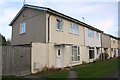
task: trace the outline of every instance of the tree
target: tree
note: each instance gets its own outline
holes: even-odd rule
[[[0,34],[0,45],[6,45],[6,40],[4,36]]]

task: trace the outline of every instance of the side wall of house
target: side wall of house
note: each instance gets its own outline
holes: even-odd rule
[[[46,16],[45,12],[38,10],[31,9],[27,8],[25,8],[21,13],[13,24],[12,27],[12,45],[16,45],[29,44],[32,42],[45,42],[46,40],[46,32],[45,34],[46,28]],[[26,33],[22,34],[20,34],[20,23],[23,21],[27,22],[26,23]]]
[[[102,35],[102,47],[105,48],[110,48],[111,46],[111,40],[110,36],[103,34]]]

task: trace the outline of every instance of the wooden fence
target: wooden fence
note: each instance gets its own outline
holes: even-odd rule
[[[2,72],[3,70],[2,74],[3,72],[3,76],[12,75],[20,76],[30,74],[31,70],[31,47],[25,46],[3,46],[2,49],[2,53],[3,63],[3,67]]]

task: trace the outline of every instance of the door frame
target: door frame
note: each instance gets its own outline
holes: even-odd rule
[[[62,68],[64,63],[63,64],[64,55],[63,46],[57,46],[56,49],[56,67],[58,68]],[[61,61],[60,59],[60,65],[57,64],[59,64],[57,58],[58,60],[58,50],[60,50],[60,57]]]

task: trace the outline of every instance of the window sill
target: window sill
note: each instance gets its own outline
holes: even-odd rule
[[[75,35],[80,36],[80,34],[74,33],[69,32],[69,34],[71,34]]]
[[[26,33],[20,33],[20,35],[24,35]]]
[[[64,30],[56,29],[56,31],[63,32],[63,31]]]
[[[81,61],[71,61],[71,64],[78,63]]]

